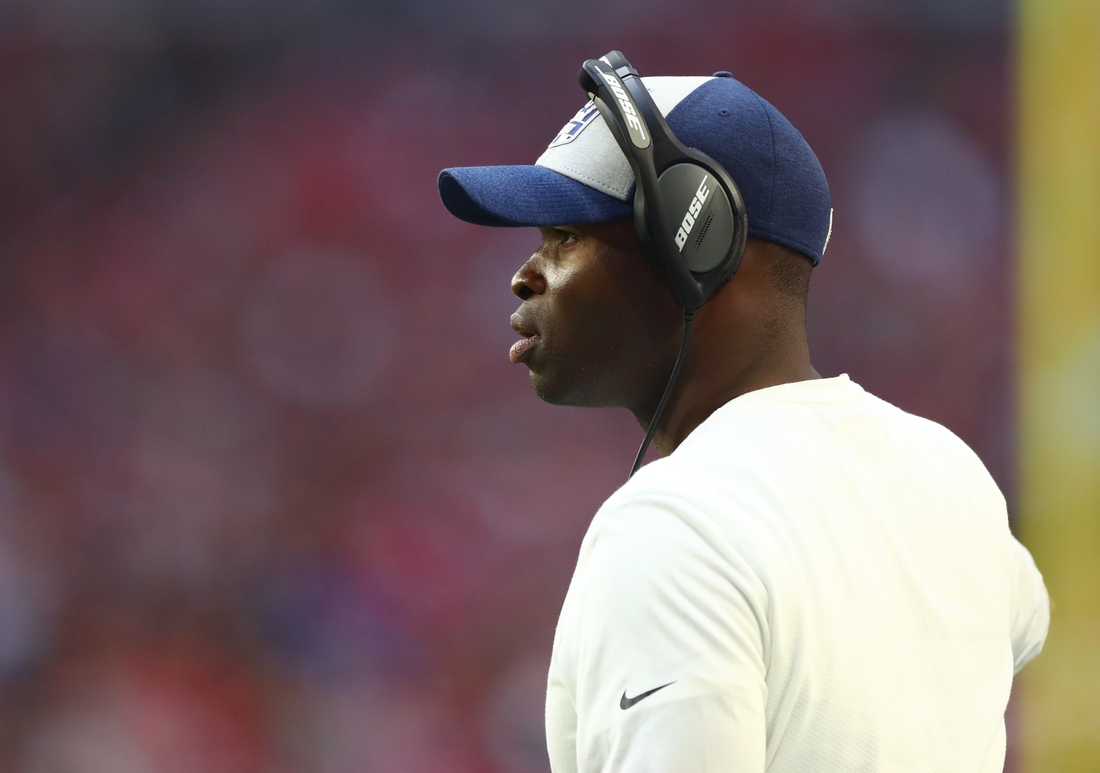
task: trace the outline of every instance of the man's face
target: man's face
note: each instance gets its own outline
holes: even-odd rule
[[[671,290],[644,258],[631,221],[616,222],[540,229],[544,242],[512,278],[512,290],[523,302],[511,319],[512,327],[524,337],[511,348],[510,357],[529,366],[532,385],[541,399],[554,404],[600,407],[622,406],[634,409],[644,407],[664,386],[680,341],[682,315]]]

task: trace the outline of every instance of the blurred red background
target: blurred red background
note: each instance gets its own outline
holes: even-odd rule
[[[816,365],[825,376],[846,372],[875,394],[945,424],[973,446],[1011,496],[1012,245],[1010,20],[1005,2],[784,0],[766,5],[705,0],[590,3],[279,1],[17,0],[0,7],[0,771],[86,773],[308,771],[545,772],[541,701],[553,627],[589,517],[625,477],[641,434],[629,414],[543,406],[530,391],[525,369],[509,364],[510,277],[538,242],[535,231],[482,229],[453,220],[438,201],[434,179],[443,166],[531,162],[584,100],[575,78],[581,61],[619,47],[644,74],[705,74],[726,68],[785,113],[818,153],[831,183],[836,216],[831,247],[813,281],[809,325]]]

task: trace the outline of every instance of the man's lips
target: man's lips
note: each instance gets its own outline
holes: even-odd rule
[[[520,362],[526,352],[535,344],[540,340],[539,335],[529,334],[524,334],[525,337],[515,342],[510,349],[509,356],[511,362],[516,363]]]
[[[519,310],[511,316],[510,323],[513,329],[523,337],[512,345],[508,355],[512,363],[518,363],[531,348],[541,340],[532,323],[523,312],[528,308],[522,305]]]

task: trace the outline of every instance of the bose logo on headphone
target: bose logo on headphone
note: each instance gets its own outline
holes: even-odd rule
[[[701,211],[703,204],[709,196],[711,191],[707,184],[710,175],[706,175],[703,179],[685,214],[680,227],[675,237],[675,241],[681,252],[696,222],[696,219]]]
[[[649,143],[644,127],[635,110],[633,103],[626,93],[624,88],[617,78],[612,75],[601,72],[605,82],[615,96],[623,111],[624,115],[631,130],[631,140],[639,147],[644,147]]]

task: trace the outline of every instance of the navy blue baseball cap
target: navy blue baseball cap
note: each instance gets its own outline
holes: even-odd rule
[[[685,145],[701,150],[722,165],[738,185],[747,208],[748,234],[792,248],[819,263],[831,233],[832,215],[829,187],[819,160],[801,135],[776,108],[726,72],[709,77],[645,77],[643,81],[677,138]],[[556,226],[633,218],[634,177],[628,162],[592,101],[587,104],[565,125],[534,165],[464,167],[443,169],[437,182],[443,203],[454,216],[471,223],[490,226]]]

